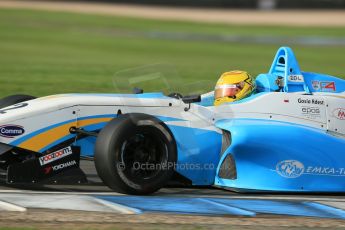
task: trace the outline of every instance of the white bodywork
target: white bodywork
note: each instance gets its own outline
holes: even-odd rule
[[[174,118],[164,122],[172,125],[211,130],[221,133],[219,129],[214,126],[215,122],[222,119],[245,118],[272,120],[299,124],[330,132],[332,134],[345,137],[345,119],[340,111],[345,111],[345,94],[324,94],[304,95],[300,93],[266,93],[255,96],[252,100],[246,100],[240,103],[228,104],[216,107],[212,106],[206,107],[196,104],[191,104],[190,110],[185,111],[188,105],[177,99],[166,97],[144,97],[134,95],[70,94],[49,96],[40,98],[27,102],[27,106],[21,107],[16,105],[2,109],[3,113],[0,116],[0,126],[12,125],[23,126],[25,134],[10,138],[1,136],[0,142],[14,145],[19,140],[25,136],[31,136],[31,142],[22,142],[17,146],[39,152],[46,146],[56,141],[53,136],[47,133],[43,140],[35,137],[35,132],[43,130],[56,124],[67,122],[65,126],[60,129],[61,135],[68,134],[70,126],[83,127],[86,123],[82,120],[87,117],[110,115],[106,117],[101,117],[87,121],[91,124],[110,121],[121,109],[121,114],[132,113],[144,113],[160,117]]]

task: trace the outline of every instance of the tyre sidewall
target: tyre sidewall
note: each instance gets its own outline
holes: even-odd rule
[[[144,114],[127,114],[115,119],[108,124],[100,133],[96,143],[95,156],[95,160],[96,168],[102,180],[110,187],[121,192],[133,194],[149,194],[159,189],[169,180],[173,173],[174,169],[173,167],[177,160],[176,149],[176,144],[172,135],[163,122],[152,116]],[[143,180],[143,183],[137,183],[129,179],[122,173],[121,156],[121,147],[125,139],[134,134],[139,129],[149,129],[157,135],[160,135],[167,148],[167,156],[166,163],[169,167],[161,170],[154,178],[147,180]]]
[[[0,99],[0,109],[3,108],[19,103],[27,101],[34,99],[36,99],[36,97],[28,95],[13,95]]]

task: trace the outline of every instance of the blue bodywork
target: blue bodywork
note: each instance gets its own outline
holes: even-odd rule
[[[284,86],[281,90],[283,92],[307,92],[305,93],[321,92],[340,93],[345,91],[345,87],[344,80],[333,76],[322,74],[309,72],[305,72],[301,71],[296,58],[291,48],[287,47],[281,47],[277,52],[271,67],[269,73],[265,74],[260,74],[256,79],[257,88],[258,92],[274,92],[280,90],[276,82],[279,77],[283,78]],[[291,81],[290,76],[295,77],[303,77],[298,81]]]
[[[292,123],[254,119],[224,119],[216,122],[215,126],[230,133],[230,146],[220,155],[215,152],[213,163],[219,157],[216,176],[213,184],[217,186],[242,191],[317,192],[343,192],[345,187],[345,137],[331,135],[322,130]],[[269,72],[265,74],[260,74],[256,79],[257,89],[256,93],[236,103],[244,103],[270,92],[303,92],[308,95],[316,92],[335,93],[341,93],[345,91],[345,81],[336,77],[318,73],[302,72],[292,51],[289,47],[282,47],[277,52]],[[233,163],[227,170],[236,170],[236,178],[224,179],[219,174],[224,162],[230,155]],[[199,104],[203,106],[213,106],[213,94],[203,98]],[[277,80],[282,81],[282,86],[278,87]],[[213,177],[214,172],[209,172]]]
[[[288,123],[273,121],[250,119],[237,119],[233,120],[222,120],[217,122],[215,126],[231,132],[231,145],[224,153],[220,162],[219,166],[228,154],[230,153],[236,163],[237,175],[237,180],[222,179],[217,175],[215,182],[217,186],[235,188],[239,190],[251,190],[251,189],[267,191],[288,191],[292,192],[301,191],[325,192],[332,191],[343,191],[345,187],[345,169],[344,165],[345,159],[345,139],[327,134],[320,130],[304,126]]]
[[[316,92],[340,93],[345,91],[345,85],[344,80],[336,77],[324,74],[309,72],[305,72],[301,71],[296,58],[291,48],[287,47],[281,47],[277,52],[269,72],[264,74],[259,74],[256,78],[257,92],[249,97],[234,103],[242,103],[261,95],[259,93],[272,92],[304,92],[308,94]],[[214,98],[213,94],[206,97],[203,97],[201,102],[197,104],[204,106],[213,106]],[[291,76],[298,77],[302,77],[300,82],[292,81],[288,78]],[[284,86],[285,87],[279,88],[276,82],[278,78],[282,79]]]
[[[216,175],[216,169],[220,159],[220,154],[222,142],[222,135],[214,131],[177,126],[171,125],[167,125],[173,135],[177,144],[178,156],[176,171],[190,180],[191,180],[194,185],[211,185],[214,183],[214,179]],[[86,138],[81,139],[76,142],[76,145],[81,147],[82,156],[92,157],[96,138],[91,136]],[[95,130],[95,128],[90,126],[84,129],[90,131]],[[97,129],[103,128],[107,123],[102,123]]]
[[[219,163],[214,184],[221,187],[232,188],[239,191],[252,191],[256,190],[265,191],[306,192],[325,192],[344,191],[345,185],[345,141],[344,137],[331,135],[322,130],[301,125],[289,123],[256,119],[225,119],[217,122],[216,127],[231,132],[231,144],[224,152]],[[335,77],[327,75],[300,71],[297,61],[291,49],[287,47],[282,47],[278,51],[268,74],[259,74],[256,80],[258,93],[240,102],[245,102],[268,92],[303,92],[310,94],[317,92],[340,93],[345,91],[345,81]],[[228,179],[220,178],[219,173],[223,162],[230,154],[236,168],[236,178]],[[278,77],[283,81],[283,87],[278,87],[277,82]]]
[[[208,130],[167,124],[177,143],[178,159],[176,171],[188,179],[195,185],[213,185],[241,191],[255,190],[262,191],[307,192],[327,192],[344,191],[345,185],[345,137],[331,135],[323,130],[292,123],[258,119],[244,119],[235,118],[219,120],[214,125],[224,133]],[[269,72],[265,74],[261,74],[256,78],[257,92],[242,100],[234,103],[244,103],[271,92],[303,92],[308,95],[317,92],[340,93],[345,91],[345,81],[335,77],[318,73],[302,72],[291,49],[287,47],[281,47],[277,52]],[[81,146],[83,155],[91,154],[96,138],[89,137],[78,141],[77,145]],[[235,171],[235,177],[226,179],[220,175],[225,160],[230,157],[232,161],[227,170]],[[210,95],[202,98],[198,105],[207,107],[213,106],[214,96]],[[132,97],[155,98],[165,98],[164,94],[150,94],[132,95]],[[102,129],[105,123],[95,127],[85,127],[86,130]],[[229,146],[223,150],[224,138],[229,138]],[[163,117],[156,117],[165,122],[175,118]],[[225,132],[229,132],[230,136],[224,136]]]

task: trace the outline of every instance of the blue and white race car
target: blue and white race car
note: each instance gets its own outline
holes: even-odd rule
[[[69,94],[55,95],[38,98],[22,95],[11,96],[0,100],[0,167],[7,171],[7,184],[47,183],[76,183],[85,181],[85,176],[79,167],[80,156],[93,159],[99,176],[107,186],[118,192],[130,194],[147,194],[155,192],[175,177],[193,185],[209,185],[237,191],[304,192],[345,192],[345,81],[332,76],[301,71],[291,49],[283,46],[278,51],[268,74],[260,74],[256,79],[257,90],[254,94],[240,101],[213,106],[214,92],[201,95],[182,97],[177,93],[171,97],[158,93],[120,94]]]

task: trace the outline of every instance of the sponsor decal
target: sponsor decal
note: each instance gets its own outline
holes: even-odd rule
[[[316,175],[327,176],[345,176],[345,168],[326,167],[319,166],[307,166],[304,174]]]
[[[298,98],[298,103],[303,104],[309,104],[320,105],[324,105],[324,101],[322,100],[316,99],[302,98]]]
[[[19,103],[14,105],[13,105],[0,110],[0,114],[5,114],[7,111],[12,110],[18,109],[21,108],[28,106],[28,103]]]
[[[54,171],[54,172],[59,171],[63,169],[68,168],[72,166],[77,165],[77,162],[75,160],[71,160],[73,161],[70,161],[63,163],[53,166],[49,166],[45,168],[44,167],[44,172],[45,174],[49,174]]]
[[[44,174],[50,174],[52,171],[52,166],[47,166],[49,167],[44,168]]]
[[[319,81],[315,80],[313,81],[312,82],[312,86],[314,90],[328,92],[332,92],[336,91],[336,86],[335,82],[331,81]]]
[[[333,116],[340,120],[345,120],[345,109],[343,108],[338,108],[333,111]]]
[[[57,160],[62,158],[64,157],[72,154],[72,148],[69,146],[65,148],[49,154],[41,157],[39,159],[40,165],[42,166]]]
[[[0,136],[8,138],[13,138],[17,136],[23,135],[25,132],[24,128],[22,126],[16,125],[2,125],[4,126],[0,126]]]
[[[56,171],[61,170],[65,168],[71,167],[72,166],[77,165],[76,161],[74,160],[67,162],[59,164],[59,165],[52,166],[53,171]]]
[[[301,111],[303,116],[307,117],[308,118],[314,119],[318,117],[320,117],[320,108],[316,107],[304,106],[302,106]]]
[[[312,81],[312,86],[314,90],[320,90],[320,82],[318,81]]]
[[[345,167],[341,168],[334,167],[318,166],[304,166],[304,164],[296,160],[285,160],[280,162],[276,165],[276,172],[281,176],[287,178],[297,178],[303,175],[328,176],[345,176]]]
[[[336,87],[335,82],[326,81],[324,82],[320,82],[320,87],[321,91],[332,92],[336,91]]]
[[[279,162],[276,166],[276,172],[283,177],[290,178],[296,178],[302,175],[304,171],[304,165],[300,162],[296,160],[286,160]]]
[[[289,77],[288,75],[288,80],[292,82],[304,82],[304,78],[303,75],[290,75]]]

